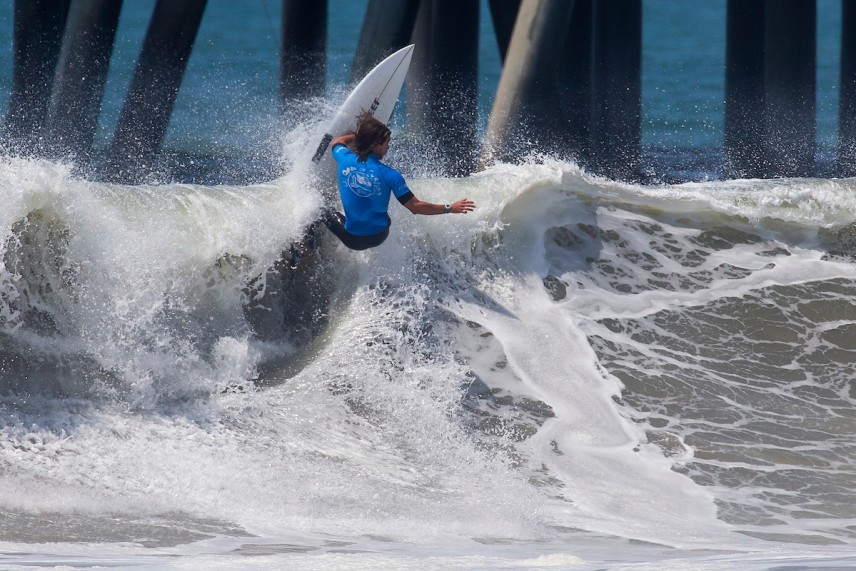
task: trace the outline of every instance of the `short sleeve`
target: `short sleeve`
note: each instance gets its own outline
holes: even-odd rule
[[[393,194],[396,198],[400,198],[411,192],[406,183],[405,179],[399,172],[389,167],[386,171],[386,176],[387,182]]]
[[[332,152],[333,156],[338,160],[343,159],[345,153],[349,152],[347,146],[341,143],[333,146]]]

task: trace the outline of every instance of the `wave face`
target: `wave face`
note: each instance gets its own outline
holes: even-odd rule
[[[765,568],[739,553],[775,553],[777,557],[845,557],[854,545],[854,365],[856,353],[852,180],[730,181],[642,187],[593,179],[568,162],[499,166],[463,179],[415,177],[411,186],[419,197],[438,202],[468,196],[480,206],[468,216],[412,217],[394,204],[392,237],[380,248],[359,254],[342,249],[323,229],[315,232],[313,252],[292,269],[283,253],[319,213],[320,203],[297,173],[254,186],[171,185],[127,187],[82,181],[55,163],[6,159],[0,161],[2,255],[0,273],[0,545],[59,544],[41,553],[83,553],[91,563],[116,548],[143,567],[152,547],[204,563],[195,545],[203,539],[218,558],[271,556],[296,565],[311,555],[332,564],[386,564],[376,557],[475,557],[486,566],[524,561],[559,565],[611,559],[708,558],[713,549],[740,568]]]

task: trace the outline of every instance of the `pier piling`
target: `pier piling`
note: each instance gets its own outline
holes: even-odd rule
[[[641,0],[597,0],[593,6],[593,73],[592,78],[591,165],[596,172],[613,178],[632,179],[639,177],[641,154],[641,100],[642,8]]]
[[[843,177],[856,177],[856,0],[842,0],[842,25],[840,75],[839,128],[837,155],[837,175]]]
[[[81,162],[85,162],[89,159],[97,126],[122,0],[72,0],[70,6],[49,103],[45,130],[50,156],[72,157]]]
[[[282,0],[282,35],[280,69],[280,100],[283,110],[287,111],[293,103],[324,96],[326,87],[326,53],[328,18],[328,0]]]
[[[816,0],[767,0],[765,44],[766,56],[765,72],[767,132],[765,138],[767,142],[770,168],[766,176],[810,176],[814,173],[816,141]]]
[[[484,139],[482,161],[487,164],[495,160],[513,161],[534,148],[557,142],[552,135],[561,130],[559,104],[555,82],[558,49],[563,46],[574,5],[572,0],[524,0],[520,6]]]
[[[515,161],[533,152],[575,159],[593,173],[621,180],[638,180],[642,173],[642,0],[368,0],[349,78],[354,84],[384,57],[410,42],[417,44],[407,81],[407,121],[414,143],[442,176],[465,176],[477,163],[480,5],[487,4],[503,67],[482,145],[482,163],[496,160]],[[723,175],[732,178],[804,177],[816,175],[817,129],[817,0],[726,0],[726,30]],[[95,136],[122,0],[14,0],[12,84],[3,129],[2,151],[73,160],[82,167],[91,167]],[[107,156],[105,179],[138,182],[157,161],[207,0],[157,0]],[[282,31],[278,98],[288,124],[296,125],[326,93],[329,0],[281,0]],[[841,0],[842,21],[836,175],[856,177],[856,0]]]
[[[369,0],[350,74],[350,82],[354,84],[364,77],[373,67],[387,56],[408,44],[411,38],[420,3],[420,0]]]
[[[410,131],[420,133],[420,138],[437,152],[436,163],[442,174],[449,176],[464,176],[470,174],[475,163],[476,151],[477,116],[479,23],[479,0],[422,0],[413,33],[413,41],[416,45],[407,82],[407,106]]]
[[[504,65],[507,56],[507,52],[514,26],[519,10],[521,0],[489,0],[489,6],[493,25],[501,60]]]
[[[5,123],[5,134],[16,151],[26,153],[33,151],[39,146],[39,141],[47,116],[53,78],[58,60],[70,0],[16,0],[14,7],[12,86]]]
[[[593,102],[592,86],[593,26],[592,13],[594,0],[576,0],[572,12],[569,26],[560,58],[560,63],[556,72],[556,86],[560,104],[559,108],[565,129],[562,139],[562,145],[581,165],[587,165],[591,159],[591,117]]]
[[[766,171],[765,143],[765,85],[764,81],[765,61],[765,12],[766,0],[728,0],[726,8],[726,53],[725,76],[724,142],[726,163],[723,168],[727,176],[736,178],[759,177]]]
[[[207,0],[184,0],[178,3],[173,0],[157,0],[128,92],[118,120],[108,159],[108,178],[125,182],[136,182],[152,167],[166,133],[172,111],[200,24]]]
[[[753,178],[811,176],[815,168],[816,134],[816,0],[790,0],[786,2],[766,0],[729,0],[727,7],[725,106],[724,141],[726,161],[724,172],[728,177]]]

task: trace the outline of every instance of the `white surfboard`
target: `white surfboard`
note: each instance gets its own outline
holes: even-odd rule
[[[351,92],[327,128],[311,160],[318,164],[321,172],[331,171],[333,160],[328,150],[330,142],[335,138],[355,129],[357,116],[366,110],[382,122],[388,123],[398,99],[408,71],[414,48],[412,43],[390,55],[370,71]]]

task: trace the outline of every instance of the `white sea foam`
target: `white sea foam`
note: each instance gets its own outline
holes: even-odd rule
[[[351,254],[321,235],[317,259],[290,276],[293,292],[331,290],[282,309],[281,333],[260,338],[247,311],[246,283],[269,269],[318,210],[319,197],[308,197],[295,177],[249,187],[124,187],[79,181],[60,165],[4,158],[0,182],[9,202],[0,219],[5,234],[2,432],[0,483],[3,565],[134,565],[144,568],[241,567],[538,568],[602,568],[608,553],[628,567],[754,569],[834,554],[829,566],[844,565],[851,548],[847,441],[853,430],[843,409],[851,397],[838,376],[823,377],[801,348],[851,350],[846,334],[856,315],[817,316],[826,302],[853,300],[844,284],[855,276],[848,258],[827,256],[820,234],[845,222],[848,181],[748,181],[647,188],[600,181],[565,163],[499,165],[465,179],[415,178],[411,186],[420,198],[441,202],[469,195],[480,207],[468,216],[414,217],[394,204],[392,237],[377,250]],[[836,415],[837,425],[797,426],[790,435],[766,407],[770,398],[796,407],[796,394]],[[743,345],[759,354],[764,371],[738,367],[739,355],[715,355]],[[778,487],[770,498],[750,479],[730,481],[741,470]],[[825,516],[812,518],[782,504],[785,495]],[[803,489],[789,490],[787,473],[801,461]],[[296,316],[318,321],[297,337],[288,330]],[[259,311],[270,316],[287,293],[266,298]],[[843,442],[824,449],[811,429]],[[848,366],[847,354],[822,353],[834,365]],[[736,434],[746,439],[732,448],[715,445]],[[795,352],[788,368],[773,359],[783,352]],[[707,326],[712,315],[722,320],[723,334]],[[794,451],[790,442],[801,439],[806,452]]]

